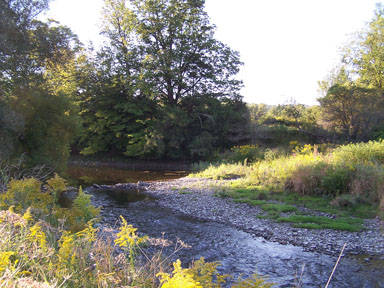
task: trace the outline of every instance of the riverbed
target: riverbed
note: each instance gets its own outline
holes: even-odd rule
[[[130,224],[138,228],[140,232],[154,238],[164,238],[175,243],[180,239],[190,246],[173,255],[173,260],[181,259],[185,266],[201,257],[208,261],[220,261],[219,271],[239,277],[242,273],[246,278],[256,272],[265,276],[278,287],[291,287],[300,280],[303,287],[324,287],[337,259],[336,251],[348,240],[346,252],[339,264],[329,287],[384,287],[384,272],[381,246],[384,242],[380,235],[369,238],[369,233],[365,235],[368,242],[367,247],[360,250],[356,248],[363,240],[364,234],[349,233],[344,239],[338,231],[316,231],[304,229],[292,230],[288,224],[275,224],[255,217],[257,207],[250,207],[245,204],[234,203],[227,199],[220,199],[212,195],[213,181],[185,178],[174,180],[161,179],[154,182],[142,182],[137,185],[126,185],[94,186],[84,189],[93,195],[94,204],[102,207],[102,225],[111,225],[116,227],[120,215],[124,216]],[[337,243],[332,247],[323,251],[318,239],[323,239],[324,243]],[[173,246],[164,249],[164,253],[172,254]],[[376,229],[380,222],[373,222],[366,225],[372,225],[372,229]],[[307,243],[304,239],[312,239],[312,243]],[[383,242],[371,244],[374,240]],[[368,246],[377,246],[370,250]],[[349,246],[355,246],[352,250]]]

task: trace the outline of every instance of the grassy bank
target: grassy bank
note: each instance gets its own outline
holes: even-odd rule
[[[383,214],[384,206],[384,141],[372,141],[367,143],[352,144],[340,146],[329,152],[320,153],[318,147],[308,145],[297,147],[288,155],[274,154],[268,150],[264,156],[254,160],[250,165],[247,160],[240,163],[223,163],[197,166],[201,170],[191,176],[218,179],[233,179],[225,189],[220,190],[217,194],[222,197],[232,197],[235,201],[258,205],[267,211],[267,216],[283,221],[299,223],[299,219],[303,219],[300,223],[309,228],[329,228],[356,231],[361,227],[359,221],[349,224],[345,217],[368,218]],[[272,208],[265,205],[271,201],[275,201],[302,206],[319,211],[335,214],[343,220],[332,221],[336,224],[319,223],[320,219],[296,218],[281,219],[280,215],[286,212],[284,206]],[[295,214],[303,212],[297,211],[289,211]]]

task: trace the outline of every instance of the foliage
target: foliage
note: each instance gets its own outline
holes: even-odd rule
[[[136,234],[137,228],[135,228],[131,225],[128,225],[127,221],[121,216],[120,217],[122,222],[122,226],[119,228],[120,232],[116,235],[117,237],[114,242],[116,244],[120,247],[129,252],[129,260],[132,265],[134,265],[135,256],[137,247],[141,244],[146,242],[147,238],[146,236],[142,237],[140,237]]]
[[[231,275],[220,275],[217,271],[218,263],[216,262],[209,263],[205,262],[204,258],[200,258],[199,260],[193,263],[192,267],[186,269],[182,269],[180,259],[173,263],[174,269],[172,274],[164,273],[159,273],[158,275],[161,279],[161,288],[170,287],[178,287],[182,288],[187,287],[221,288],[226,282],[225,278],[229,278]],[[264,278],[256,274],[254,274],[252,278],[244,279],[239,278],[231,287],[240,287],[269,288],[273,287],[273,283],[267,283]]]
[[[275,148],[282,145],[287,146],[290,141],[294,141],[310,143],[322,142],[331,136],[329,132],[324,129],[319,123],[320,115],[320,106],[307,106],[297,103],[294,99],[284,105],[268,106],[264,104],[251,104],[247,105],[248,112],[249,116],[251,137],[251,143],[270,148]]]
[[[248,173],[249,169],[247,166],[242,163],[232,164],[216,163],[218,164],[209,164],[208,168],[207,168],[202,171],[198,172],[192,176],[216,179],[230,179],[237,178],[243,176],[244,176]],[[206,165],[201,164],[200,167],[204,167]]]
[[[22,98],[19,98],[15,104],[19,107],[14,109],[23,115],[26,122],[24,138],[21,142],[22,148],[26,153],[29,164],[33,166],[44,164],[61,168],[65,165],[65,161],[69,155],[69,145],[76,135],[77,119],[76,115],[68,114],[73,108],[65,95],[53,96],[46,91],[23,91]],[[15,97],[22,96],[13,94]]]
[[[92,154],[102,151],[111,151],[131,157],[147,158],[196,159],[209,158],[220,148],[228,148],[247,138],[247,112],[239,94],[241,82],[234,78],[241,64],[239,54],[214,38],[214,28],[204,10],[204,1],[133,1],[111,0],[105,2],[103,32],[110,41],[93,58],[85,62],[83,75],[89,75],[80,84],[82,91],[79,96],[83,128],[83,133],[79,143],[83,154]]]
[[[384,65],[383,59],[384,51],[383,41],[384,23],[384,9],[382,4],[377,4],[374,17],[368,24],[365,30],[356,33],[354,38],[349,44],[344,47],[342,54],[342,61],[338,68],[333,70],[326,80],[319,82],[320,89],[323,91],[323,97],[318,99],[321,105],[323,112],[323,119],[325,126],[341,134],[346,141],[364,141],[372,139],[378,139],[377,131],[380,130],[383,120],[384,102],[382,97],[384,85],[383,69]]]
[[[274,285],[271,283],[265,282],[265,278],[262,277],[257,274],[253,274],[252,278],[242,279],[241,278],[231,287],[234,288],[244,288],[249,287],[268,288],[272,288]]]
[[[223,155],[222,157],[224,157],[224,161],[228,161],[231,163],[236,163],[240,162],[245,163],[249,163],[260,160],[262,159],[264,155],[260,148],[256,145],[242,145],[240,146],[236,146],[232,147],[228,153]]]
[[[0,236],[0,285],[8,287],[20,287],[21,283],[29,283],[29,287],[112,287],[116,286],[133,287],[222,287],[228,275],[220,275],[216,269],[219,263],[208,263],[201,259],[197,261],[188,269],[183,269],[179,260],[173,263],[174,271],[170,274],[163,272],[167,267],[155,261],[160,257],[147,258],[147,263],[127,261],[127,255],[119,252],[116,257],[112,256],[115,247],[110,240],[98,236],[98,230],[93,227],[93,222],[89,222],[81,231],[74,233],[65,230],[61,231],[41,220],[37,222],[33,220],[27,215],[21,215],[8,210],[0,212],[0,228],[2,232]],[[115,245],[127,244],[131,248],[137,249],[141,238],[137,237],[132,238],[132,231],[124,218],[122,218],[123,225],[120,230],[116,240],[121,239]],[[251,279],[240,280],[232,287],[272,287],[272,284],[266,283],[262,277],[256,276]]]
[[[384,107],[384,103],[382,99],[382,91],[378,89],[360,87],[354,84],[350,84],[336,84],[329,89],[326,95],[322,98],[318,99],[323,109],[325,121],[329,122],[330,127],[341,133],[347,141],[366,140],[371,137],[373,129],[383,121],[382,115]]]
[[[41,183],[38,179],[30,178],[29,179],[15,180],[11,180],[5,193],[1,194],[1,201],[2,209],[7,209],[11,206],[15,206],[15,210],[18,212],[23,212],[29,207],[38,208],[46,211],[53,206],[53,199],[48,192],[41,192]]]
[[[190,274],[188,270],[184,269],[181,268],[181,264],[180,260],[178,260],[173,264],[174,268],[172,277],[170,277],[170,275],[166,273],[160,273],[156,275],[160,277],[161,277],[160,283],[162,288],[181,288],[186,287],[190,288],[194,287],[198,288],[202,288],[204,287],[200,285],[200,283],[194,280],[192,275]]]
[[[306,145],[297,147],[292,155],[266,159],[247,166],[240,164],[224,164],[211,165],[193,176],[221,179],[234,179],[233,175],[238,175],[239,179],[231,181],[229,192],[217,193],[221,195],[234,197],[238,202],[248,203],[252,205],[264,205],[266,199],[286,201],[293,204],[309,205],[313,209],[320,209],[330,213],[338,213],[342,210],[363,217],[371,217],[377,213],[377,208],[383,203],[384,193],[384,173],[382,161],[384,148],[383,140],[339,146],[328,153],[323,154],[318,151],[329,151],[329,145],[317,146]],[[344,195],[351,195],[354,201],[344,201],[340,198]],[[284,194],[282,192],[292,193],[292,199]],[[265,205],[266,209],[271,210],[274,205]],[[277,192],[279,194],[271,194],[266,191]],[[302,195],[308,195],[300,201]],[[242,189],[245,187],[252,187],[252,189]],[[330,204],[338,208],[330,208]],[[311,196],[316,196],[312,202]]]
[[[63,216],[67,218],[68,224],[72,231],[79,231],[84,227],[84,223],[86,223],[97,217],[99,214],[99,208],[95,208],[91,203],[91,195],[88,195],[83,192],[80,186],[77,196],[73,202],[73,206],[70,210],[62,209],[57,215],[57,216],[64,212]]]
[[[19,180],[25,178],[30,178],[32,177],[39,180],[45,180],[52,174],[53,170],[45,165],[40,165],[33,167],[25,167],[25,158],[23,154],[19,159],[7,160],[0,156],[0,191],[5,191],[7,186],[11,180]]]
[[[19,137],[23,134],[25,128],[25,124],[22,116],[11,110],[7,103],[0,98],[0,123],[1,127],[0,136],[0,160],[6,159],[8,160],[18,153],[19,145],[18,141]]]
[[[376,164],[384,164],[384,140],[377,141],[373,141],[365,142],[340,146],[332,152],[332,161],[335,163],[349,163],[353,165],[359,164],[367,164],[371,163]]]
[[[7,189],[4,193],[0,194],[1,205],[1,209],[7,209],[13,206],[16,212],[25,212],[29,207],[33,209],[33,218],[40,218],[50,222],[56,222],[62,219],[66,220],[66,227],[75,232],[83,229],[85,224],[92,219],[96,218],[99,214],[99,209],[94,207],[91,203],[89,195],[83,194],[81,187],[77,196],[71,209],[61,208],[58,204],[58,199],[61,193],[66,191],[65,180],[57,175],[48,180],[45,189],[42,189],[42,182],[34,178],[26,178],[19,180],[11,180],[8,185]]]
[[[77,38],[68,28],[52,20],[46,23],[36,20],[37,16],[47,8],[49,1],[43,0],[13,1],[5,0],[0,2],[1,8],[1,27],[7,29],[1,34],[0,55],[0,105],[0,123],[5,129],[0,132],[2,148],[0,153],[7,160],[26,154],[27,162],[31,167],[41,164],[56,166],[59,170],[65,162],[69,154],[69,146],[74,139],[78,125],[78,119],[76,111],[75,98],[77,91],[75,87],[73,73],[75,65],[75,59],[80,48]],[[65,78],[62,73],[67,74]]]

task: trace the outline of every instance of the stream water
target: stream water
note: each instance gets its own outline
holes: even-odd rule
[[[163,237],[175,243],[180,239],[191,247],[186,248],[174,255],[173,260],[178,258],[186,265],[192,261],[204,257],[206,261],[219,261],[221,265],[218,270],[222,273],[228,273],[237,277],[241,274],[247,277],[256,272],[261,275],[267,275],[270,282],[276,283],[278,287],[292,287],[301,278],[302,287],[324,287],[332,270],[337,258],[312,252],[304,252],[302,248],[289,245],[283,245],[254,237],[247,233],[216,222],[199,220],[195,218],[174,212],[169,209],[158,206],[155,200],[136,190],[112,189],[95,189],[88,186],[87,191],[92,194],[95,203],[103,206],[102,214],[104,223],[115,225],[121,215],[141,232],[151,237],[158,238]],[[343,257],[336,270],[329,287],[384,287],[384,273],[383,260],[367,261],[367,256],[362,255],[358,257]],[[168,175],[164,172],[153,173],[155,179],[150,179],[151,172],[145,173],[137,172],[136,175],[147,175],[144,179],[136,179],[130,182],[157,180],[165,180]],[[173,172],[172,178],[183,176],[183,172]],[[164,254],[171,254],[173,250],[171,246],[164,250]],[[115,180],[106,181],[98,179],[97,183],[101,184],[114,182]],[[104,177],[106,175],[98,168],[98,173]],[[93,169],[87,168],[88,174]],[[109,173],[114,175],[119,173]]]

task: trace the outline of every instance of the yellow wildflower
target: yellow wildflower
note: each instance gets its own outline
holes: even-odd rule
[[[147,238],[146,236],[142,237],[140,237],[136,234],[137,228],[135,228],[131,225],[128,225],[126,219],[125,221],[124,217],[120,216],[122,220],[123,225],[120,227],[120,231],[117,235],[118,238],[115,240],[115,244],[119,245],[121,247],[126,247],[126,248],[134,246],[135,244],[138,245],[146,240]]]
[[[45,233],[41,230],[41,228],[39,224],[36,224],[30,228],[30,232],[26,239],[30,240],[32,242],[36,242],[39,248],[45,251],[47,248],[47,242]]]
[[[6,252],[0,252],[0,273],[3,272],[10,263],[10,259],[9,259],[12,255],[16,254],[16,253],[12,251],[8,251]]]
[[[32,209],[29,207],[22,217],[27,223],[31,220],[32,220],[32,215],[30,211]]]
[[[189,269],[182,269],[180,260],[178,259],[177,261],[173,263],[174,269],[173,273],[172,271],[173,276],[172,277],[167,273],[159,273],[155,276],[160,277],[161,277],[160,281],[162,285],[161,284],[161,288],[203,288],[200,283],[196,281],[193,279],[193,275],[189,273]]]

